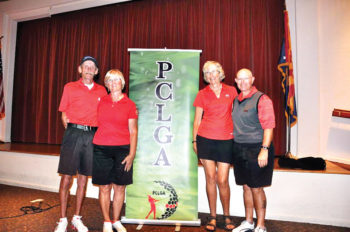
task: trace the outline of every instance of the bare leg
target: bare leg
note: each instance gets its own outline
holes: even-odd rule
[[[217,191],[216,187],[217,183],[216,162],[211,160],[209,160],[201,159],[201,163],[202,163],[204,168],[206,179],[206,189],[209,205],[210,211],[210,215],[214,217],[216,217],[216,209]],[[216,224],[216,221],[212,220],[211,221],[212,224]],[[212,227],[208,226],[208,229],[215,229]]]
[[[223,208],[224,215],[228,215],[230,214],[229,210],[230,198],[230,188],[228,180],[229,176],[229,172],[230,164],[218,162],[217,182],[218,184],[219,192],[221,201]]]
[[[62,218],[66,217],[66,213],[68,200],[69,191],[71,184],[72,176],[68,175],[62,175],[61,178],[59,192],[60,203],[61,217]]]
[[[263,188],[262,187],[260,188],[253,188],[251,189],[252,191],[254,202],[254,206],[256,211],[257,217],[257,226],[262,227],[260,228],[265,228],[265,223],[264,225],[266,210],[266,204],[267,204],[266,200],[266,196]]]
[[[99,199],[102,212],[104,219],[104,221],[111,221],[110,216],[109,210],[110,208],[110,197],[112,185],[100,185],[99,188]]]
[[[230,214],[230,193],[229,178],[229,174],[230,164],[226,163],[218,162],[217,165],[218,165],[217,176],[217,182],[219,190],[220,198],[222,204],[223,210],[224,215],[229,216]],[[231,221],[229,218],[225,218],[225,223],[231,223]],[[235,227],[232,225],[226,227],[231,230]]]
[[[87,181],[87,176],[79,174],[78,173],[77,180],[77,184],[76,201],[76,206],[75,215],[80,215],[80,213],[84,197],[85,197],[85,193]]]
[[[124,202],[125,196],[125,191],[126,185],[120,185],[112,184],[114,192],[113,201],[113,214],[114,222],[120,220],[121,210]]]
[[[250,222],[248,223],[253,223],[253,217],[254,203],[253,198],[252,189],[246,185],[243,185],[243,195],[244,199],[245,211],[246,221]]]

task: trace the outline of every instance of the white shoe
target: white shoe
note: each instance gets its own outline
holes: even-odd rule
[[[110,222],[104,222],[103,227],[103,232],[113,232],[112,223]]]
[[[117,222],[113,223],[113,228],[117,230],[119,232],[127,232],[126,228],[122,225],[120,221],[115,221]]]
[[[68,223],[67,218],[60,218],[60,221],[56,223],[58,224],[55,229],[54,232],[66,232],[67,230]]]
[[[254,221],[252,224],[245,220],[241,223],[241,225],[233,229],[232,232],[247,232],[253,230],[254,230]]]
[[[267,232],[267,229],[266,228],[256,227],[254,231],[255,232]]]
[[[74,229],[78,231],[76,232],[88,232],[88,228],[83,224],[82,219],[81,221],[82,216],[74,215],[71,222],[73,226]]]

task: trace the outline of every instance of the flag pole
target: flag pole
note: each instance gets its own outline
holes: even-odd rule
[[[290,150],[291,144],[291,119],[292,115],[290,113],[288,108],[287,126],[287,150],[285,154],[286,159],[287,158],[296,159],[296,157],[292,154]],[[287,86],[289,86],[289,78],[287,78]],[[289,72],[288,75],[289,77]]]
[[[282,75],[282,86],[284,94],[285,99],[285,113],[287,124],[286,152],[283,157],[291,158],[295,159],[296,157],[292,155],[291,150],[291,127],[296,123],[297,119],[297,115],[295,99],[295,95],[294,80],[293,71],[292,56],[290,36],[289,28],[288,15],[288,11],[284,9],[284,34],[285,32],[284,39],[283,38],[281,52],[278,66],[277,66]]]
[[[290,151],[291,138],[291,134],[290,119],[291,116],[288,113],[287,122],[287,142],[286,140],[287,144],[287,150],[285,154],[285,157],[290,158],[294,157],[293,156]]]

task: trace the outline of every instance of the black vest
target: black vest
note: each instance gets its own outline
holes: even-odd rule
[[[241,103],[236,96],[233,105],[232,120],[233,118],[234,128],[233,132],[234,136],[234,141],[240,143],[259,143],[263,141],[263,130],[260,123],[258,116],[258,104],[260,97],[264,94],[258,90],[252,97],[244,99]]]

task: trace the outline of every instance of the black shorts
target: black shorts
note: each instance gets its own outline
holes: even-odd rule
[[[233,160],[232,153],[233,139],[225,140],[218,140],[210,139],[197,135],[196,139],[197,143],[197,154],[199,159],[213,160],[214,161],[232,164]]]
[[[127,185],[132,184],[133,167],[128,171],[124,171],[125,165],[121,163],[129,153],[130,149],[130,145],[114,146],[108,146],[94,145],[93,166],[92,183],[99,185],[107,185],[113,183],[119,185]]]
[[[237,143],[233,143],[234,169],[235,180],[237,185],[247,185],[252,188],[264,187],[265,186],[270,186],[272,182],[273,169],[274,165],[274,148],[272,143],[270,146],[268,158],[268,163],[266,167],[260,168],[258,164],[258,155],[260,151],[261,147],[261,143],[249,144]]]
[[[92,166],[93,146],[92,142],[95,132],[96,131],[86,131],[79,129],[71,127],[67,127],[64,133],[63,139],[61,147],[59,164],[58,169],[58,173],[62,174],[71,175],[76,175],[78,171],[78,173],[86,176],[92,176]]]

